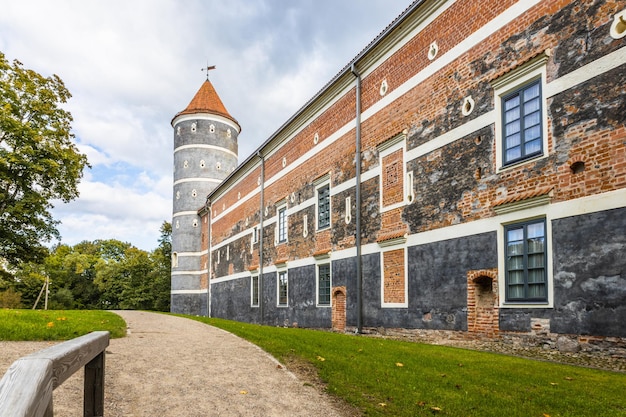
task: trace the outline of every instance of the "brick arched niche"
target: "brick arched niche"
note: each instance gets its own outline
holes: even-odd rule
[[[497,273],[497,269],[489,269],[487,270],[475,270],[467,272],[467,328],[469,333],[489,337],[497,337],[499,330],[498,284]]]
[[[332,328],[333,330],[342,332],[345,331],[346,325],[346,286],[341,286],[339,287],[333,287],[332,294]]]

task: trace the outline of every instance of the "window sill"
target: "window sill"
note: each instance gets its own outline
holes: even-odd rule
[[[553,308],[553,306],[550,302],[546,301],[539,301],[533,302],[530,301],[526,302],[504,302],[499,308],[509,308],[526,309],[549,308]]]
[[[521,160],[498,167],[497,173],[502,173],[519,167],[525,164],[543,159],[543,158],[547,158],[548,154],[544,151],[543,153]]]

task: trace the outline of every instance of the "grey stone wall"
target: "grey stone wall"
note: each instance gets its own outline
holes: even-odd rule
[[[315,264],[300,268],[293,268],[288,270],[288,307],[277,307],[277,289],[276,284],[277,272],[263,274],[262,286],[263,318],[260,317],[261,311],[260,307],[251,307],[250,278],[245,278],[213,284],[211,290],[211,313],[213,317],[219,317],[233,320],[279,326],[294,326],[313,328],[331,328],[331,309],[327,307],[316,307],[316,279]]]
[[[626,208],[613,210],[555,220],[553,226],[555,304],[551,322],[551,331],[557,333],[587,334],[626,337]]]
[[[548,319],[551,333],[604,336],[609,337],[626,337],[626,208],[612,210],[554,220],[552,224],[552,243],[554,282],[554,309],[500,309],[500,329],[504,331],[531,332],[531,319],[536,318]]]
[[[207,304],[208,306],[208,298],[206,294],[171,294],[171,311],[180,314],[184,314],[206,316],[208,311]]]

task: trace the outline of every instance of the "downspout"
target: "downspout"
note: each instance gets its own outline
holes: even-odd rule
[[[263,324],[264,320],[263,295],[263,279],[264,249],[263,245],[264,241],[264,182],[265,170],[264,166],[265,160],[263,155],[258,150],[257,155],[261,161],[260,188],[260,208],[259,213],[260,213],[259,236],[259,276],[258,280],[259,292],[259,312],[260,320],[259,324]]]
[[[356,146],[355,161],[356,171],[355,175],[356,179],[356,191],[355,200],[356,208],[355,212],[356,220],[356,239],[355,243],[357,252],[356,259],[357,263],[356,267],[357,283],[356,287],[357,295],[357,333],[362,333],[362,277],[361,231],[361,76],[357,70],[354,62],[351,67],[351,72],[356,78],[356,102],[355,106],[356,110],[356,128],[355,132],[356,138]]]
[[[211,317],[211,267],[212,263],[211,242],[211,236],[212,214],[211,202],[208,197],[205,204],[208,220],[207,221],[207,251],[208,255],[207,274],[207,317]]]

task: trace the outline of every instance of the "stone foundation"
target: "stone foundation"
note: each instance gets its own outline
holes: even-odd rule
[[[409,341],[461,347],[479,347],[501,345],[504,351],[507,346],[516,349],[540,349],[544,351],[550,351],[567,354],[573,354],[580,353],[611,357],[626,360],[626,338],[612,337],[567,335],[562,334],[550,333],[537,322],[532,332],[526,333],[500,332],[497,336],[493,337],[465,332],[441,330],[387,328],[363,328],[363,333],[368,335],[385,337]],[[345,332],[355,332],[355,328],[347,328]],[[488,350],[501,351],[496,347]]]

